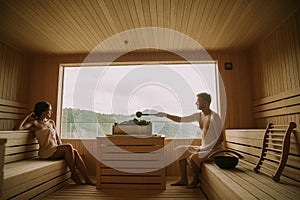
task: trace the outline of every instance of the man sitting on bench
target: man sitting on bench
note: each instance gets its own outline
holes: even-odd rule
[[[214,151],[223,149],[223,145],[222,122],[220,116],[216,113],[210,109],[211,97],[208,93],[201,93],[197,95],[197,100],[196,102],[197,108],[203,112],[193,114],[189,116],[182,117],[176,116],[161,112],[157,113],[156,116],[165,117],[173,121],[178,122],[198,122],[201,130],[202,144],[201,146],[182,145],[176,148],[178,154],[180,155],[179,162],[181,177],[179,181],[175,183],[171,184],[171,186],[186,186],[186,188],[196,188],[200,182],[199,178],[201,167],[201,163],[204,161],[208,161],[209,154],[214,152]],[[191,166],[193,173],[193,178],[192,182],[188,185],[187,169],[187,165]]]

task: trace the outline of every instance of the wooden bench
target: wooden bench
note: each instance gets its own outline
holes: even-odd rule
[[[0,131],[0,138],[6,139],[4,162],[3,186],[1,188],[2,194],[1,199],[40,199],[64,186],[70,177],[70,173],[66,165],[65,160],[42,160],[38,158],[38,143],[32,132],[26,131]]]
[[[204,163],[203,165],[201,177],[201,186],[208,199],[299,199],[300,195],[300,150],[299,146],[300,142],[300,135],[295,131],[291,136],[290,149],[288,159],[284,168],[279,182],[275,182],[268,170],[261,168],[261,173],[255,173],[254,169],[261,155],[262,145],[265,129],[248,129],[244,130],[225,130],[226,140],[226,147],[243,155],[244,159],[240,160],[236,168],[228,170],[221,169],[214,163]]]

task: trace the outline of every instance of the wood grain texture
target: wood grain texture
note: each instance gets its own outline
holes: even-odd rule
[[[5,164],[13,162],[21,161],[25,159],[36,158],[38,154],[38,148],[39,150],[38,142],[35,137],[33,133],[26,130],[24,131],[1,131],[0,133],[0,137],[2,138],[6,138],[7,142],[5,146],[6,150],[5,151],[5,155],[4,160]]]
[[[1,169],[1,190],[2,190],[1,199],[29,199],[33,198],[40,199],[48,194],[62,187],[70,177],[70,172],[68,171],[66,162],[62,159],[56,160],[43,160],[38,158],[38,152],[39,146],[33,132],[26,131],[0,131],[0,138],[6,138],[7,142],[5,145],[5,154],[1,160],[2,165],[4,161],[4,170]]]
[[[300,185],[299,182],[294,181],[290,179],[283,177],[280,183],[275,182],[268,176],[264,174],[258,174],[252,171],[255,166],[243,160],[240,160],[236,168],[229,170],[225,170],[218,167],[212,163],[205,163],[203,167],[201,183],[201,187],[209,199],[277,199],[297,199],[299,196],[299,189]]]
[[[165,168],[164,164],[165,160],[164,149],[164,137],[159,136],[157,137],[150,137],[140,138],[128,136],[112,136],[108,137],[97,137],[97,145],[99,161],[102,164],[97,164],[96,173],[97,189],[118,189],[124,187],[124,188],[139,189],[159,189],[164,190],[166,186],[165,183]],[[117,174],[111,173],[113,169],[117,169],[119,171]],[[152,171],[157,171],[159,174],[147,173]],[[150,151],[148,147],[156,147]],[[123,172],[132,172],[130,173],[121,173]],[[139,151],[135,151],[137,147]]]
[[[63,139],[63,143],[69,143],[73,145],[73,147],[77,149],[80,154],[83,158],[88,169],[89,175],[91,176],[95,176],[96,174],[96,169],[97,159],[96,155],[97,149],[97,143],[95,139],[91,140],[69,139]],[[167,162],[169,163],[166,167],[166,176],[178,176],[179,174],[179,168],[178,163],[176,160],[176,155],[174,151],[175,148],[181,145],[200,145],[201,143],[200,139],[196,139],[192,140],[188,139],[165,139],[165,157]],[[189,169],[188,171],[189,175],[191,175],[191,171]]]
[[[263,143],[262,143],[265,131],[264,129],[229,129],[225,131],[226,139],[226,146],[230,149],[237,151],[242,154],[245,158],[245,160],[251,163],[256,164],[261,156],[261,151]],[[284,175],[295,180],[300,181],[300,170],[299,172],[300,165],[300,161],[299,157],[300,153],[299,142],[299,134],[294,131],[291,135],[289,153],[286,165],[283,171],[283,175]],[[272,160],[278,160],[278,155],[277,151],[273,151],[273,154],[268,157]],[[276,147],[270,143],[269,148],[275,149],[275,150],[280,148],[277,145]],[[272,136],[282,142],[283,137],[281,136]],[[278,143],[276,140],[273,142]]]
[[[84,185],[75,185],[71,183],[62,189],[58,191],[51,194],[45,198],[45,200],[66,199],[80,200],[81,199],[96,199],[111,200],[115,199],[130,200],[138,200],[143,199],[147,200],[154,199],[175,199],[198,200],[203,200],[207,199],[203,193],[200,188],[197,188],[192,190],[188,190],[183,187],[185,186],[180,186],[174,187],[169,184],[176,181],[178,177],[167,177],[166,190],[142,190],[130,189],[125,186],[119,189],[99,190],[92,186]]]
[[[271,97],[275,97],[289,91],[298,91],[299,95],[300,81],[300,50],[299,46],[300,38],[300,31],[299,26],[300,12],[299,10],[292,15],[279,26],[256,45],[252,49],[253,76],[254,92],[254,98],[255,102],[259,101],[263,99],[267,100]],[[294,113],[293,109],[290,111],[282,111],[287,115],[280,115],[280,113],[275,113],[277,116],[272,113],[267,117],[255,119],[255,126],[258,128],[263,128],[267,124],[272,122],[278,124],[286,124],[293,121],[300,125],[300,116],[298,112]],[[295,129],[299,132],[299,126]]]
[[[10,106],[15,107],[14,102],[19,102],[20,105],[23,103],[25,105],[28,103],[29,77],[30,72],[28,63],[29,61],[28,55],[9,46],[5,44],[0,41],[0,99],[1,99],[0,103],[1,107],[0,110],[6,110],[5,113],[11,113],[12,109],[6,108],[6,106]],[[9,114],[5,115],[0,112],[2,117],[0,117],[0,130],[11,130],[15,123],[17,118],[18,120],[21,116],[13,114]],[[17,113],[24,113],[21,111],[17,111]]]
[[[1,17],[0,37],[6,42],[26,51],[37,53],[52,54],[69,54],[90,52],[93,48],[113,35],[129,30],[147,27],[156,27],[168,29],[184,34],[196,41],[206,49],[212,50],[221,49],[246,49],[250,47],[297,9],[300,5],[299,1],[291,0],[282,1],[240,0],[217,0],[213,1],[207,0],[145,0],[141,1],[133,0],[122,0],[82,1],[78,0],[72,1],[53,1],[49,0],[39,1],[16,1],[4,1],[0,7]],[[113,41],[109,47],[108,51],[118,51],[136,46],[142,41],[158,44],[169,44],[173,50],[182,50],[184,43],[172,34],[164,39],[153,37],[154,33],[150,33],[145,37],[132,35],[119,41]],[[125,39],[130,42],[124,46]]]

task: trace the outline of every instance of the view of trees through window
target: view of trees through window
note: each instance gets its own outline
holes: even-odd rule
[[[176,123],[164,118],[152,116],[143,116],[137,119],[136,112],[139,111],[147,113],[165,112],[180,116],[184,116],[189,115],[198,111],[195,104],[196,100],[196,95],[201,92],[211,93],[212,99],[211,109],[219,113],[218,105],[217,72],[216,63],[210,62],[211,63],[187,64],[153,64],[117,66],[64,66],[62,105],[61,128],[62,138],[92,138],[105,135],[112,134],[112,127],[114,123],[119,123],[135,119],[150,121],[152,125],[152,130],[153,134],[163,134],[169,138],[189,138],[200,137],[201,134],[198,123]]]

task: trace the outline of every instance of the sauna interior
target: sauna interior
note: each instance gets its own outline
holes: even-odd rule
[[[224,119],[223,131],[233,143],[227,147],[239,151],[255,165],[260,153],[251,158],[252,151],[243,150],[250,145],[245,144],[237,148],[237,140],[242,134],[246,134],[244,141],[251,141],[252,131],[261,136],[269,123],[284,125],[294,122],[296,126],[290,134],[289,154],[280,180],[291,180],[296,189],[283,189],[283,193],[291,194],[293,200],[300,197],[300,88],[300,0],[294,0],[134,0],[7,0],[1,0],[0,8],[0,138],[4,140],[1,147],[1,182],[2,195],[6,194],[4,187],[9,187],[5,177],[6,155],[5,150],[10,141],[14,124],[32,110],[36,102],[46,100],[52,104],[53,116],[59,130],[61,130],[62,114],[64,67],[72,65],[88,64],[86,58],[100,44],[121,33],[134,30],[138,32],[143,28],[149,28],[153,31],[167,30],[182,34],[200,45],[217,65],[218,71],[226,92],[218,91],[221,98],[226,98],[226,112]],[[112,63],[126,65],[152,63],[190,63],[203,61],[197,56],[198,50],[179,40],[173,35],[158,39],[153,35],[145,33],[143,39],[162,48],[140,48],[138,43],[140,38],[130,34],[121,40],[112,42],[104,48],[96,52],[90,63]],[[97,137],[88,139],[72,138],[62,138],[64,143],[71,143],[83,157],[90,176],[96,179],[99,163],[94,155],[87,148],[97,151]],[[228,192],[222,182],[221,190],[225,194],[218,194],[213,188],[214,181],[210,179],[220,169],[207,166],[203,171],[207,176],[200,185],[201,197],[196,195],[184,198],[197,199],[226,199],[230,197],[234,199],[239,195],[246,199],[249,191],[232,196],[234,192]],[[174,148],[183,144],[191,144],[190,139],[170,138],[165,137],[164,141],[166,158],[174,155]],[[163,178],[179,177],[179,165],[174,161],[163,168]],[[39,196],[39,192],[34,194],[35,198],[47,198],[63,190],[63,186]],[[26,199],[30,197],[25,195],[18,197],[13,193],[8,199]],[[275,188],[279,185],[267,175],[266,180]],[[200,145],[200,138],[192,138],[195,145]],[[271,192],[259,193],[251,191],[260,195],[262,199]],[[181,188],[177,194],[185,194],[187,189]],[[100,192],[106,188],[96,190],[92,186],[92,193]],[[49,190],[34,185],[35,190]],[[276,194],[278,199],[285,199],[283,194]],[[167,181],[166,191],[172,189]],[[245,181],[246,187],[251,189],[255,183],[248,186]],[[235,177],[235,172],[229,172],[231,177]],[[232,69],[227,69],[228,63],[232,65]],[[182,54],[187,54],[189,58],[183,58]],[[129,184],[121,187],[126,188]]]

